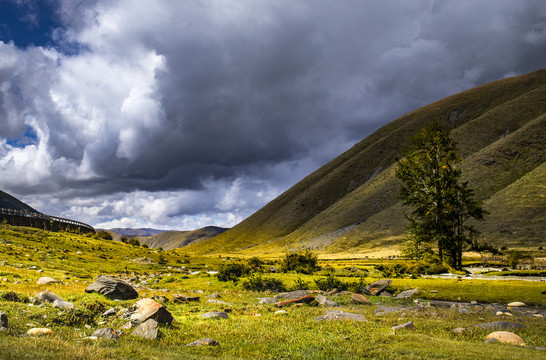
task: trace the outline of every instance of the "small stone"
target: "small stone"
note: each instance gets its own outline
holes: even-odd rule
[[[295,291],[287,292],[279,293],[279,294],[275,296],[275,298],[280,299],[298,299],[307,296],[308,294],[306,290],[297,290]]]
[[[438,293],[438,290],[431,290],[428,292],[433,293]]]
[[[479,302],[474,300],[472,301],[471,302],[472,305],[477,305],[478,303]]]
[[[400,293],[395,296],[396,299],[409,299],[419,292],[419,289],[415,288],[416,289],[407,290]]]
[[[117,340],[121,335],[121,331],[112,329],[113,328],[104,328],[96,330],[92,333],[91,337],[102,338],[110,340]]]
[[[229,317],[227,313],[225,312],[207,312],[207,313],[200,315],[200,317],[205,318],[217,318],[228,319]]]
[[[500,311],[498,311],[494,314],[497,316],[501,316],[504,315],[504,312]]]
[[[545,317],[541,314],[537,313],[538,314],[533,314],[533,317],[541,318]]]
[[[262,304],[266,304],[277,303],[277,299],[275,298],[259,298],[259,303]]]
[[[282,315],[287,314],[287,311],[283,310],[279,310],[273,313],[276,315]]]
[[[338,307],[339,305],[339,304],[332,300],[321,294],[316,295],[316,299],[320,305],[328,307]]]
[[[371,304],[371,301],[365,296],[361,294],[352,294],[351,296],[351,300],[356,303],[363,304]]]
[[[391,327],[392,330],[396,331],[402,329],[411,329],[415,328],[415,327],[412,321],[411,321]]]
[[[47,328],[32,328],[27,331],[27,335],[32,336],[36,336],[47,335],[52,334],[52,330]]]
[[[100,315],[103,317],[107,317],[115,315],[117,312],[115,308],[111,308]]]
[[[206,298],[209,299],[216,299],[221,298],[221,295],[218,293],[212,293],[214,294],[207,295]]]
[[[122,330],[127,330],[132,328],[133,326],[132,321],[131,323],[130,321],[126,323],[119,328]]]
[[[39,285],[44,285],[56,283],[61,283],[61,282],[53,278],[49,277],[40,277],[36,284]]]
[[[496,332],[491,333],[485,338],[488,340],[493,338],[503,343],[507,343],[515,345],[520,345],[525,346],[525,343],[522,338],[515,334],[510,332],[504,331],[498,331]]]
[[[190,343],[186,344],[186,346],[215,346],[219,345],[219,342],[215,340],[208,338],[204,338],[197,340]]]
[[[392,297],[393,295],[389,292],[386,290],[384,290],[379,293],[378,294],[379,296],[384,297]]]
[[[528,306],[525,303],[521,302],[512,302],[506,305],[509,307],[523,307]]]
[[[214,299],[210,299],[206,301],[206,303],[215,304],[227,305],[227,303],[223,301]]]
[[[40,301],[52,303],[57,300],[61,301],[65,301],[63,299],[52,292],[50,292],[46,290],[43,291],[35,295],[37,299],[41,300]]]
[[[57,308],[64,309],[74,309],[74,304],[70,302],[62,300],[55,300],[52,304],[52,306]]]
[[[315,297],[311,295],[307,295],[300,298],[292,299],[287,300],[276,303],[276,307],[281,307],[292,304],[301,304],[306,303],[308,304],[315,300]]]
[[[182,294],[177,294],[173,295],[173,300],[171,300],[175,303],[181,303],[198,302],[200,301],[200,297],[196,296],[190,296]]]
[[[158,322],[153,319],[148,319],[135,328],[135,329],[132,333],[132,335],[141,337],[149,340],[153,340],[157,338],[159,333],[158,330],[159,325]]]
[[[367,287],[367,290],[373,295],[377,295],[384,290],[387,286],[391,284],[392,280],[388,279],[383,279],[375,282]]]
[[[451,330],[453,331],[451,332],[460,334],[466,331],[467,330],[466,328],[458,327]]]
[[[313,320],[318,321],[323,321],[328,320],[326,321],[335,320],[344,320],[363,321],[367,321],[367,320],[363,315],[359,314],[352,313],[346,312],[339,310],[329,310],[331,311],[326,311],[325,314],[318,317]]]

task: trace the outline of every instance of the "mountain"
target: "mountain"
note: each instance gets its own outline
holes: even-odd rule
[[[161,230],[149,228],[139,228],[135,229],[131,228],[111,228],[113,229],[108,229],[108,231],[118,234],[121,236],[124,236],[129,238],[139,236],[150,236],[158,234],[163,232],[166,230]]]
[[[222,253],[239,253],[255,255],[307,248],[318,249],[330,254],[348,254],[377,252],[392,253],[404,240],[405,215],[411,211],[398,198],[399,183],[394,174],[397,162],[413,134],[435,119],[449,129],[463,159],[459,166],[475,195],[491,213],[484,221],[475,225],[481,232],[479,240],[493,245],[524,246],[540,246],[546,237],[546,166],[544,160],[546,153],[546,69],[528,74],[496,81],[448,97],[407,114],[384,126],[289,189],[238,225],[216,237],[186,247],[184,251],[201,254]]]
[[[158,248],[160,247],[164,250],[172,250],[178,248],[184,247],[190,244],[199,242],[216,236],[222,233],[229,229],[213,226],[209,226],[203,228],[191,231],[166,231],[152,236],[144,237],[137,237],[141,244],[145,244],[152,248]]]
[[[0,191],[0,208],[16,210],[27,211],[31,212],[40,213],[28,205],[17,199],[11,195],[2,191]]]

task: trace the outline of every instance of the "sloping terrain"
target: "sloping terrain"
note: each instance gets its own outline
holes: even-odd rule
[[[396,163],[413,134],[433,120],[437,120],[451,131],[452,136],[457,142],[463,161],[459,165],[476,196],[491,213],[486,221],[476,225],[482,231],[481,240],[497,245],[532,246],[543,243],[545,237],[545,210],[544,166],[546,130],[546,69],[532,73],[493,82],[456,94],[412,112],[386,125],[298,183],[241,223],[217,237],[186,247],[185,251],[196,253],[214,253],[239,252],[247,254],[271,253],[306,248],[324,249],[328,253],[340,252],[351,253],[399,245],[404,239],[405,213],[409,212],[398,199],[398,182],[394,175]]]
[[[16,210],[33,212],[40,213],[28,205],[17,199],[11,195],[5,192],[1,191],[0,192],[0,208]]]
[[[171,250],[189,245],[190,244],[199,242],[216,236],[226,231],[226,228],[211,226],[191,231],[167,231],[151,236],[141,236],[137,237],[141,244],[145,244],[152,248],[161,248],[164,250]]]

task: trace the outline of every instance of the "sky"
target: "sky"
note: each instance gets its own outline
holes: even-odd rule
[[[0,188],[44,213],[79,220],[100,228],[122,227],[191,230],[210,225],[230,227],[245,219],[284,191],[388,122],[431,102],[490,81],[526,73],[546,67],[546,2],[539,0],[468,0],[446,1],[420,0],[153,0],[0,0]]]

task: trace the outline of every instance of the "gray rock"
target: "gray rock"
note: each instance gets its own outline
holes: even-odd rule
[[[104,328],[96,330],[92,333],[91,337],[102,338],[110,340],[116,340],[122,335],[121,331],[112,329],[113,328]]]
[[[40,278],[39,278],[36,284],[39,285],[45,285],[55,283],[61,283],[61,281],[59,281],[53,278],[49,277],[42,277]]]
[[[198,302],[200,301],[200,297],[198,296],[190,296],[182,294],[177,294],[173,295],[173,300],[171,300],[175,303],[181,303]]]
[[[303,297],[307,295],[307,291],[305,290],[295,290],[297,291],[286,292],[280,293],[274,297],[277,299],[297,299]]]
[[[370,293],[372,295],[377,295],[385,289],[392,281],[393,280],[387,279],[383,279],[377,281],[370,285],[366,288]]]
[[[158,331],[159,326],[158,322],[153,319],[148,319],[135,328],[135,329],[132,333],[132,335],[141,337],[146,339],[153,340],[157,338],[159,334],[159,329]]]
[[[209,299],[216,299],[221,298],[221,295],[218,293],[212,293],[214,294],[207,295],[206,298]]]
[[[7,331],[8,327],[8,318],[6,313],[0,312],[0,328],[5,328]]]
[[[377,316],[381,316],[385,314],[411,309],[409,307],[403,306],[394,306],[378,305],[376,309],[374,309],[374,315]]]
[[[217,304],[226,305],[227,303],[223,301],[214,299],[210,299],[206,301],[206,303]]]
[[[219,342],[215,340],[208,338],[203,338],[198,340],[197,340],[190,343],[186,344],[186,346],[204,346],[206,345],[211,346],[215,346],[219,345]]]
[[[111,299],[115,299],[126,300],[138,298],[138,294],[134,288],[130,285],[122,280],[113,278],[108,276],[99,276],[94,283],[88,286],[85,290],[86,293],[96,292],[100,293]]]
[[[52,303],[57,300],[60,301],[64,301],[62,298],[52,292],[50,292],[46,290],[43,291],[35,295],[36,298],[41,301],[46,302]]]
[[[467,330],[466,328],[458,327],[456,328],[455,328],[451,330],[453,333],[457,333],[459,334],[463,333]]]
[[[393,326],[391,329],[395,331],[402,329],[411,329],[415,328],[413,322],[409,321],[409,322]]]
[[[316,295],[316,299],[320,305],[328,307],[338,307],[339,305],[339,304],[332,300],[321,294]]]
[[[227,313],[225,312],[207,312],[207,313],[200,315],[200,317],[205,318],[219,318],[228,319],[229,317]]]
[[[276,298],[259,298],[259,303],[262,304],[273,304],[278,302]]]
[[[117,312],[115,308],[111,308],[100,315],[103,317],[107,317],[115,315]]]
[[[62,300],[55,300],[52,304],[52,306],[57,308],[64,309],[74,309],[74,304],[71,302],[66,301]]]
[[[513,322],[501,321],[497,321],[495,322],[491,322],[479,324],[476,324],[474,327],[491,330],[500,330],[517,329],[526,328],[526,326],[522,324]]]
[[[393,296],[390,292],[386,290],[382,290],[382,291],[376,294],[377,295],[381,296],[382,297],[391,297]]]
[[[155,319],[157,322],[162,323],[170,324],[174,319],[172,315],[165,307],[153,300],[149,298],[145,298],[138,301],[133,305],[129,311],[131,315],[130,314],[130,319],[133,323],[137,324],[142,323],[149,319]]]
[[[395,296],[395,298],[400,299],[409,299],[419,292],[419,289],[415,288],[415,289],[408,290],[401,292]]]
[[[331,311],[326,311],[324,315],[318,316],[315,320],[315,321],[344,320],[363,321],[367,321],[367,320],[363,315],[346,312],[339,310],[329,310]]]

